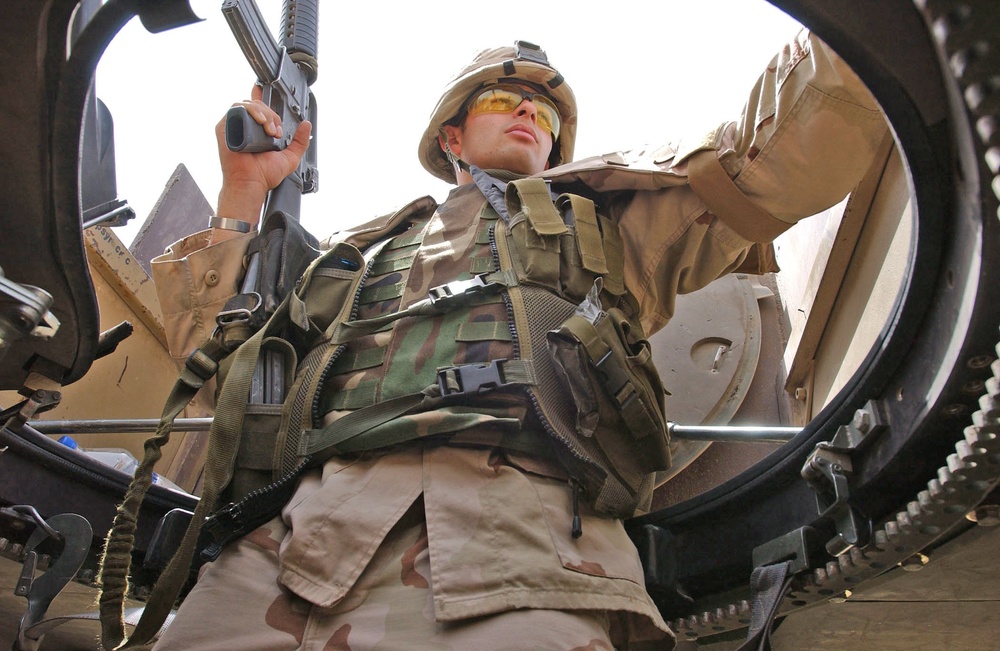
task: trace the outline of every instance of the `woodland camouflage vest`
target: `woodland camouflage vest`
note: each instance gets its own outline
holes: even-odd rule
[[[291,474],[307,457],[311,465],[329,457],[494,424],[506,413],[531,405],[530,427],[503,435],[502,445],[559,459],[584,499],[609,516],[627,517],[646,507],[652,490],[652,472],[670,467],[662,387],[636,316],[634,303],[623,284],[623,250],[616,223],[597,214],[592,200],[566,193],[552,201],[547,183],[536,178],[509,182],[504,201],[505,220],[475,192],[465,194],[478,213],[473,226],[455,216],[414,209],[389,221],[383,233],[365,235],[376,242],[363,255],[351,244],[339,243],[312,264],[283,310],[269,323],[261,340],[261,349],[286,356],[285,368],[298,368],[284,405],[246,405],[235,473],[226,496],[234,500],[264,483]],[[443,274],[456,280],[426,289],[426,297],[401,305],[408,270],[417,256],[435,255],[435,266],[455,264]],[[228,409],[225,383],[218,408]],[[460,231],[447,233],[449,218]],[[237,408],[241,395],[228,399]],[[294,351],[305,351],[300,363]],[[439,255],[450,246],[452,256]]]

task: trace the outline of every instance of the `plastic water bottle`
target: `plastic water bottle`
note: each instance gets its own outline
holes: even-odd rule
[[[78,451],[108,466],[133,476],[140,463],[138,459],[127,450],[119,448],[97,448],[89,449],[81,448],[73,438],[67,435],[59,437],[58,442],[70,448]],[[153,483],[175,491],[188,493],[168,479],[154,472],[152,476]]]

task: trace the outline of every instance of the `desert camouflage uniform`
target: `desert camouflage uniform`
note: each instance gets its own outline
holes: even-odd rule
[[[670,647],[670,631],[644,590],[640,563],[619,519],[603,517],[582,505],[583,537],[571,537],[572,492],[560,465],[549,459],[504,449],[503,435],[516,431],[543,433],[527,403],[501,391],[478,404],[415,414],[383,426],[454,436],[348,458],[334,458],[305,476],[281,517],[229,548],[207,569],[157,649],[579,648],[601,649],[659,639],[658,648]],[[556,183],[578,181],[598,192],[599,210],[618,221],[626,250],[625,283],[638,301],[643,327],[651,334],[669,321],[676,293],[694,291],[745,263],[755,225],[713,215],[687,182],[688,163],[701,152],[711,152],[746,197],[770,215],[772,234],[841,200],[862,177],[886,131],[880,112],[854,75],[818,41],[804,32],[777,56],[754,89],[741,121],[724,125],[701,140],[641,152],[619,153],[564,165],[544,174]],[[354,408],[424,388],[436,367],[512,356],[504,305],[499,299],[435,318],[409,319],[352,343],[322,394],[327,423]],[[358,319],[390,311],[426,296],[428,288],[487,270],[491,261],[487,226],[498,216],[474,184],[456,187],[440,207],[425,197],[408,207],[415,225],[383,248],[367,281]],[[215,313],[233,293],[247,236],[206,248],[207,232],[177,242],[153,264],[172,353],[180,360],[213,329]],[[345,235],[354,243],[365,244],[365,228]]]

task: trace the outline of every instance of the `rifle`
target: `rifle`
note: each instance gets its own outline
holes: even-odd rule
[[[318,0],[284,0],[281,26],[282,42],[279,47],[266,25],[254,0],[224,0],[222,12],[263,89],[262,98],[279,116],[282,124],[282,138],[269,137],[243,106],[230,108],[225,119],[226,146],[233,152],[257,152],[281,150],[289,145],[299,124],[307,119],[313,126],[313,137],[297,169],[268,194],[262,222],[264,226],[276,221],[292,228],[291,222],[298,224],[302,194],[318,190],[316,122],[318,112],[315,98],[309,88],[318,75],[317,46]],[[252,253],[241,287],[241,295],[255,297],[249,309],[254,312],[263,306],[263,318],[256,315],[258,328],[280,301],[284,288],[275,288],[284,267],[292,283],[300,270],[299,260],[282,260],[262,265],[260,253]],[[264,351],[256,367],[249,397],[250,403],[279,404],[283,401],[285,377],[283,359],[274,351]],[[272,258],[278,248],[286,256],[290,247],[283,245],[275,246],[268,241]],[[234,310],[223,310],[220,323],[233,317]],[[315,249],[315,241],[306,240]]]

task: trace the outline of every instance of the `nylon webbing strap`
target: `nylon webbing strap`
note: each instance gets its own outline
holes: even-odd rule
[[[394,284],[365,287],[361,292],[359,303],[363,305],[395,299],[401,297],[405,289],[405,283],[400,282]]]
[[[363,438],[363,434],[378,426],[405,414],[420,405],[431,396],[429,389],[423,392],[406,395],[377,403],[369,407],[354,411],[337,420],[321,429],[304,431],[300,437],[298,455],[322,459],[335,452],[343,453],[374,449],[402,441],[391,440],[374,437]]]
[[[343,389],[322,396],[321,408],[325,413],[330,411],[351,410],[368,407],[377,403],[378,390],[380,384],[377,378],[365,381],[359,382],[357,386]]]
[[[338,357],[331,366],[329,372],[330,375],[336,375],[359,370],[376,367],[382,365],[389,346],[385,345],[352,353],[346,352]]]
[[[157,445],[153,454],[149,442],[159,438],[155,435],[146,444],[146,453],[119,513],[132,520],[126,551],[124,537],[114,541],[113,558],[117,571],[113,572],[112,584],[102,588],[101,602],[102,642],[106,649],[126,649],[145,644],[156,635],[171,610],[187,580],[202,526],[230,478],[239,447],[244,413],[255,366],[263,339],[270,334],[271,324],[282,322],[288,309],[290,293],[277,308],[268,323],[237,349],[229,375],[222,388],[212,425],[203,473],[204,479],[202,494],[181,543],[155,584],[147,601],[147,605],[131,636],[123,644],[124,632],[122,616],[135,523],[142,497],[151,483],[153,465],[161,456]],[[189,388],[168,398],[160,428],[168,433],[174,419],[193,396]],[[213,359],[222,359],[228,351],[212,339],[197,352]],[[200,355],[194,354],[174,389],[187,385],[184,374],[191,370],[191,360],[203,359]],[[107,558],[112,556],[114,526],[109,536]],[[128,499],[134,488],[142,490],[133,504]],[[128,503],[129,513],[123,513]]]
[[[137,520],[142,501],[152,482],[153,468],[162,456],[161,448],[168,442],[175,419],[209,378],[215,374],[219,362],[229,351],[212,338],[190,356],[165,403],[157,431],[144,443],[144,455],[117,511],[106,541],[104,553],[101,560],[99,608],[102,631],[102,644],[107,649],[117,648],[125,638],[124,604],[128,588],[128,579]],[[176,599],[176,593],[164,607],[154,608],[150,605],[144,610],[140,623],[145,621],[145,625],[135,630],[123,648],[145,643],[159,632]],[[183,583],[177,589],[178,594]]]
[[[334,345],[344,344],[373,333],[398,320],[410,316],[432,316],[440,313],[440,308],[435,307],[429,299],[424,299],[413,304],[405,309],[372,318],[339,323],[330,339],[330,343]]]
[[[479,299],[484,293],[517,284],[516,275],[510,272],[492,272],[467,280],[436,287],[431,290],[433,298],[424,299],[414,303],[404,309],[372,318],[338,323],[329,343],[336,345],[347,343],[372,333],[402,318],[420,316],[436,316],[456,307],[469,304]]]
[[[485,225],[478,229],[474,240],[476,244],[485,245],[490,244],[492,233],[492,223],[488,221]]]
[[[378,260],[372,264],[371,271],[371,276],[379,276],[411,268],[414,256],[409,254],[408,256],[394,259],[387,258]]]
[[[418,231],[417,232],[404,234],[392,238],[384,245],[385,251],[390,251],[408,247],[420,243],[423,236],[422,232]]]
[[[736,185],[722,167],[715,150],[706,150],[692,155],[688,160],[688,169],[689,185],[713,214],[720,218],[737,233],[748,240],[760,243],[770,242],[793,225],[776,218],[752,202]]]
[[[495,262],[491,256],[484,256],[482,257],[471,258],[469,272],[475,275],[492,272],[496,270]]]
[[[228,483],[239,444],[245,405],[261,343],[268,329],[264,327],[237,350],[233,365],[221,392],[215,417],[211,429],[203,474],[204,480],[203,491],[188,528],[178,548],[156,583],[148,600],[146,609],[132,636],[123,648],[129,648],[151,638],[171,609],[187,579],[203,523],[214,507],[224,486]],[[288,302],[287,297],[274,315],[282,314]]]
[[[499,443],[499,447],[504,449],[535,456],[552,461],[557,461],[558,457],[550,442],[548,435],[541,431],[521,429],[513,432],[504,432]]]
[[[511,341],[512,337],[509,323],[505,321],[486,321],[482,322],[467,322],[460,325],[455,339],[459,342],[494,341]]]
[[[445,396],[472,395],[514,385],[524,386],[537,384],[537,378],[532,364],[526,360],[505,360],[502,364],[502,378],[491,374],[501,362],[453,367],[439,371],[439,384],[430,386],[423,391],[386,400],[351,412],[322,428],[303,432],[299,440],[298,456],[321,460],[333,453],[344,454],[377,449],[410,441],[420,437],[417,432],[408,428],[394,428],[389,431],[371,431],[379,426],[421,407],[428,408],[442,404],[442,385],[445,389]],[[479,377],[490,378],[489,382],[474,386],[466,386],[460,378],[462,369],[468,369]]]
[[[604,289],[612,295],[619,296],[625,294],[624,275],[624,245],[617,222],[598,216],[601,226],[603,241],[603,249],[608,272],[604,277]]]
[[[578,245],[582,263],[585,269],[597,275],[605,275],[609,271],[605,256],[601,233],[593,201],[577,195],[567,195],[573,212]]]
[[[770,637],[780,603],[790,588],[792,577],[790,573],[791,561],[758,567],[753,572],[751,578],[752,601],[751,610],[751,620],[746,641],[735,651],[770,651],[772,647]]]
[[[508,183],[506,198],[508,209],[512,215],[523,211],[535,232],[542,236],[561,235],[569,231],[553,204],[548,185],[544,180],[536,178],[527,178]]]
[[[602,339],[595,325],[587,318],[576,313],[561,326],[571,333],[584,347],[592,363],[596,363],[611,353],[611,349]]]

